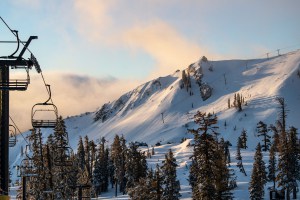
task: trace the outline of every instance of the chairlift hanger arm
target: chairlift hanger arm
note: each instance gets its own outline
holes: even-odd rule
[[[16,30],[12,30],[12,32],[14,32],[17,39],[17,48],[14,53],[13,52],[9,57],[13,58],[14,56],[14,54],[16,54],[18,52],[20,44],[19,36],[18,35],[18,31]]]
[[[51,99],[51,89],[49,84],[46,84],[47,92],[48,90],[49,97],[45,103],[43,104],[47,104]]]

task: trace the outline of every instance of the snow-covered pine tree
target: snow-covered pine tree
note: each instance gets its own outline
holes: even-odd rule
[[[241,144],[243,145],[240,147],[245,149],[248,148],[247,145],[247,132],[244,128],[241,133],[240,140],[241,138]]]
[[[243,166],[241,153],[240,150],[241,143],[242,145],[241,139],[239,136],[238,139],[237,146],[236,157],[235,157],[237,161],[237,166],[240,170],[240,172],[242,172],[246,177],[247,175]]]
[[[54,150],[53,153],[54,161],[53,172],[54,194],[54,198],[61,199],[69,199],[73,197],[74,191],[69,184],[70,180],[70,166],[71,162],[70,153],[68,134],[66,130],[65,122],[64,121],[62,117],[60,116],[57,120],[56,126],[54,129],[53,146]]]
[[[258,143],[254,157],[253,170],[252,169],[251,179],[249,185],[250,198],[254,200],[264,199],[264,186],[267,181],[265,166],[265,164],[263,160],[263,155],[262,155],[260,143]]]
[[[163,189],[162,200],[177,200],[181,196],[179,192],[180,190],[180,183],[178,179],[177,181],[176,167],[178,166],[176,163],[176,159],[174,158],[172,150],[170,149],[168,153],[165,156],[165,161],[163,161],[163,165],[162,165],[161,169],[163,176]]]
[[[262,150],[264,151],[268,151],[270,147],[271,143],[270,138],[272,137],[268,135],[268,131],[267,124],[263,123],[265,122],[260,121],[257,123],[257,127],[258,137],[263,137],[262,142],[263,140]]]
[[[268,181],[273,182],[273,189],[275,189],[276,185],[276,174],[277,170],[276,165],[277,164],[276,161],[276,148],[274,142],[270,149],[269,156],[268,174],[267,176],[268,180]]]
[[[30,197],[31,198],[35,199],[39,199],[43,198],[43,191],[46,190],[45,176],[44,169],[43,155],[42,148],[42,134],[40,129],[32,129],[30,134],[28,138],[31,144],[31,148],[32,154],[31,159],[33,162],[32,170],[35,175],[27,177],[27,183],[31,189],[29,193]]]

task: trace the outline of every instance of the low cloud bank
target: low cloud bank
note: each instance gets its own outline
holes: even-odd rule
[[[65,117],[80,114],[86,112],[94,111],[105,103],[116,99],[124,93],[132,89],[138,85],[138,81],[122,80],[111,78],[105,78],[101,79],[73,74],[50,73],[45,76],[47,83],[51,85],[52,97],[54,104],[57,106],[59,114]],[[33,75],[31,78],[31,82],[27,91],[15,91],[10,93],[10,115],[17,124],[21,131],[25,131],[31,128],[31,110],[34,104],[44,102],[48,99],[48,95],[42,79],[39,75]]]

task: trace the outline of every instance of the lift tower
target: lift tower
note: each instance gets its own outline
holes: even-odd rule
[[[8,56],[1,56],[0,59],[0,198],[5,199],[5,197],[8,197],[9,185],[9,91],[23,91],[27,90],[27,87],[30,82],[29,75],[29,70],[34,65],[38,64],[34,56],[31,53],[31,58],[25,59],[24,60],[23,56],[28,47],[30,43],[33,39],[37,39],[37,36],[30,36],[26,43],[20,42],[18,35],[18,31],[13,30],[9,29],[16,37],[18,41],[13,41],[18,44],[16,51],[12,54]],[[28,76],[24,79],[10,79],[10,69],[24,69]],[[24,45],[18,56],[15,56],[19,49],[20,43]],[[12,41],[1,41],[1,43],[12,43]]]

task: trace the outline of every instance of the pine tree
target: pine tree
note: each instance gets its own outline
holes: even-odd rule
[[[282,191],[286,191],[286,199],[290,200],[290,195],[291,189],[294,189],[296,184],[296,180],[297,172],[295,175],[295,164],[293,160],[293,151],[290,133],[289,136],[286,130],[286,126],[287,110],[284,98],[277,98],[277,101],[279,105],[279,110],[278,114],[279,118],[277,122],[277,128],[279,132],[279,142],[278,149],[279,153],[278,160],[278,173],[276,177],[276,181],[278,182],[278,186]]]
[[[276,168],[276,150],[275,152],[276,148],[274,144],[273,144],[270,149],[269,156],[268,174],[268,181],[273,182],[273,189],[275,189],[276,185],[276,173],[277,169]]]
[[[156,165],[156,169],[154,173],[153,184],[153,188],[154,190],[153,195],[153,199],[160,200],[161,200],[163,188],[162,187],[162,183],[163,179],[162,177],[162,173],[158,164]]]
[[[43,193],[46,189],[45,177],[44,168],[43,156],[42,147],[42,134],[40,129],[32,129],[31,133],[29,136],[29,140],[31,143],[32,156],[31,158],[33,166],[27,166],[32,169],[30,170],[33,172],[31,172],[33,176],[28,177],[27,180],[28,183],[32,189],[30,190],[30,194],[31,198],[38,199],[43,198]]]
[[[258,137],[263,137],[263,138],[262,142],[263,140],[262,150],[264,151],[268,151],[271,144],[270,137],[268,134],[268,132],[267,125],[261,121],[259,121],[257,125]]]
[[[125,168],[126,173],[125,176],[127,181],[126,184],[126,189],[128,192],[128,189],[134,186],[136,182],[138,182],[139,179],[142,178],[146,177],[147,173],[147,167],[146,158],[145,154],[138,151],[138,146],[135,145],[135,143],[130,143],[129,148],[128,148],[126,153]]]
[[[109,153],[108,149],[105,149],[105,143],[106,141],[104,137],[101,140],[100,146],[99,147],[97,157],[96,155],[95,167],[93,171],[93,184],[97,195],[101,194],[101,192],[105,192],[108,190],[109,180],[109,157],[108,153]]]
[[[77,158],[78,162],[77,160],[79,166],[78,166],[83,172],[85,165],[85,151],[84,149],[82,137],[80,135],[77,149]]]
[[[85,161],[85,165],[87,169],[88,176],[91,177],[91,173],[90,175],[91,169],[91,159],[90,144],[88,136],[86,135],[84,138],[84,150],[85,154],[84,157]]]
[[[234,184],[232,181],[233,176],[227,166],[226,158],[224,152],[224,150],[220,144],[219,146],[216,142],[217,147],[217,151],[215,152],[214,161],[215,165],[213,166],[213,170],[215,178],[216,198],[217,199],[224,199],[229,200],[233,198],[231,190],[233,189],[232,186]]]
[[[297,136],[297,130],[295,127],[291,127],[289,130],[288,141],[288,150],[290,158],[290,160],[289,167],[292,175],[291,180],[291,187],[293,190],[293,198],[296,199],[297,189],[297,180],[300,180],[300,153],[299,142]]]
[[[236,159],[238,162],[237,161],[237,166],[240,170],[240,172],[244,173],[245,176],[247,176],[247,175],[243,166],[241,152],[240,153],[240,148],[241,140],[239,136],[238,140],[237,149],[236,155]]]
[[[198,172],[194,172],[196,180],[192,189],[193,195],[193,199],[210,199],[210,198],[214,199],[216,191],[215,189],[213,172],[213,168],[212,166],[216,163],[213,163],[214,151],[216,146],[213,144],[215,141],[212,135],[215,131],[217,127],[213,126],[217,123],[217,117],[210,114],[206,115],[206,113],[197,112],[194,118],[195,123],[199,125],[199,129],[188,130],[194,134],[194,139],[195,141],[193,158],[195,162],[193,163],[197,165]]]
[[[269,127],[269,128],[273,133],[273,137],[272,135],[273,140],[273,144],[275,152],[278,152],[280,140],[279,142],[279,131],[275,126],[271,124]]]
[[[70,199],[73,195],[73,191],[70,185],[69,186],[70,180],[70,173],[69,173],[71,169],[70,167],[73,163],[71,159],[71,150],[68,143],[69,143],[68,134],[66,130],[65,122],[64,121],[61,116],[60,116],[57,121],[56,127],[54,129],[54,135],[53,139],[54,139],[52,146],[54,149],[53,158],[54,162],[53,171],[53,175],[54,191],[55,197],[53,198],[64,199]]]
[[[126,149],[125,140],[122,135],[121,139],[117,134],[114,139],[113,143],[111,147],[111,156],[114,166],[115,192],[115,196],[117,196],[117,186],[119,183],[120,192],[125,192],[125,184],[126,186],[125,179],[125,155]]]
[[[196,189],[197,192],[197,174],[199,171],[198,165],[193,157],[191,157],[192,159],[190,167],[189,180],[188,178],[189,182],[190,186],[191,184],[192,189]]]
[[[151,200],[155,200],[157,199],[155,187],[154,177],[152,169],[149,171],[148,172],[147,177],[144,178],[140,178],[138,182],[136,182],[134,186],[130,188],[129,187],[128,194],[132,200],[140,200],[144,199]]]
[[[262,155],[260,143],[258,143],[254,157],[254,161],[253,168],[251,176],[250,184],[249,186],[250,198],[256,200],[265,198],[264,197],[264,186],[267,180],[266,175],[265,164],[263,160],[263,155]]]
[[[90,174],[92,177],[95,162],[96,158],[96,146],[97,146],[93,140],[92,139],[89,143],[90,149],[90,164],[91,162],[90,167]]]
[[[241,138],[241,144],[243,145],[240,147],[245,149],[248,148],[247,145],[247,132],[244,128],[241,133],[240,140]]]
[[[178,180],[176,179],[177,177],[176,172],[176,168],[178,165],[176,164],[176,160],[173,155],[173,153],[170,148],[169,153],[165,155],[165,161],[163,162],[163,166],[161,167],[163,176],[163,190],[162,199],[165,200],[177,200],[181,196],[179,192],[180,188],[180,184]]]
[[[216,129],[219,128],[215,125],[217,122],[217,117],[214,115],[198,112],[194,117],[195,123],[199,125],[199,129],[188,130],[194,134],[194,139],[195,143],[194,148],[194,153],[192,157],[193,162],[191,168],[190,184],[192,185],[193,199],[215,199],[219,198],[230,199],[232,198],[229,187],[230,177],[228,169],[226,165],[226,161],[223,147],[222,149],[217,140],[217,135]],[[191,176],[196,176],[192,178]]]

